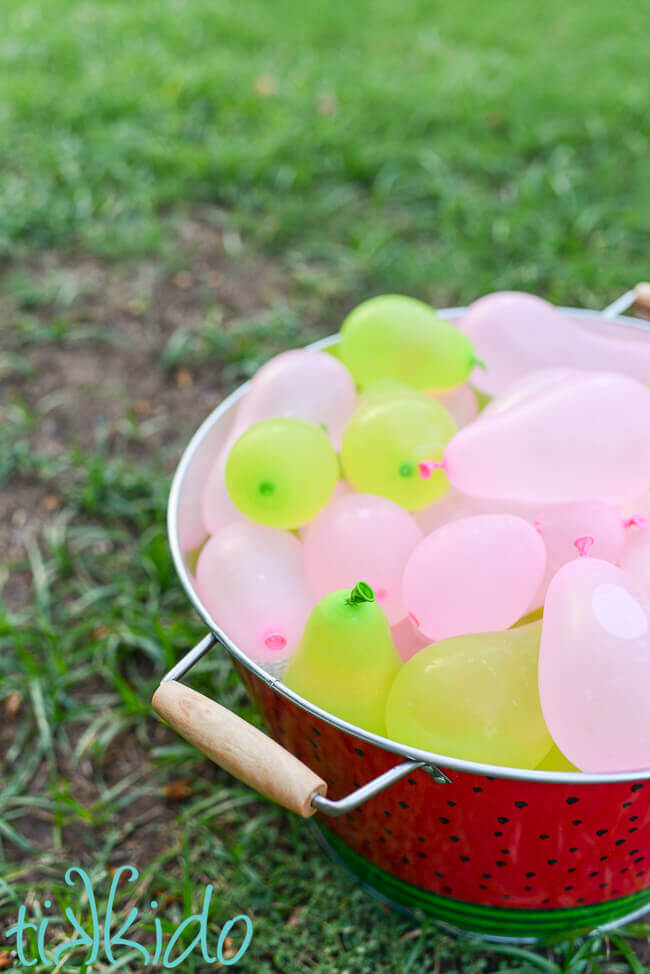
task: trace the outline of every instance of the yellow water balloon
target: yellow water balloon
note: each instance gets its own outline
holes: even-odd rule
[[[538,689],[538,661],[542,623],[536,622],[527,626],[502,632],[475,633],[442,640],[421,650],[401,668],[389,693],[386,714],[388,736],[398,742],[449,756],[477,762],[521,768],[535,768],[552,747],[553,742],[543,720]]]

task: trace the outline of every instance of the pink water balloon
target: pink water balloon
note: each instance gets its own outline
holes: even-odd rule
[[[369,583],[379,604],[392,624],[404,618],[406,613],[402,599],[401,580],[407,560],[423,536],[415,521],[403,508],[386,498],[369,494],[356,493],[341,498],[319,513],[311,525],[304,542],[305,561],[308,581],[313,594],[317,600],[338,589],[352,588],[360,578]]]
[[[623,772],[650,768],[650,708],[647,703],[650,683],[650,602],[635,586],[621,569],[605,561],[586,557],[567,563],[556,575],[549,586],[543,619],[539,666],[540,699],[545,720],[556,743],[569,760],[584,772]]]
[[[196,574],[197,592],[214,620],[230,639],[254,660],[265,665],[286,660],[297,645],[314,602],[307,586],[301,543],[292,533],[241,520],[227,525],[207,542],[198,559]]]
[[[391,627],[391,633],[395,647],[403,661],[406,662],[422,649],[431,643],[431,640],[420,632],[407,616],[399,622],[395,624]]]
[[[637,519],[636,523],[630,523],[625,545],[620,561],[620,567],[646,597],[650,599],[650,524],[644,516],[643,519]]]
[[[483,418],[459,431],[446,446],[442,462],[420,463],[421,476],[428,476],[428,468],[442,466],[451,484],[465,493],[477,496],[547,503],[597,499],[611,503],[619,503],[644,489],[650,481],[650,389],[633,379],[614,373],[581,373],[547,388],[505,411]]]
[[[281,353],[263,365],[255,375],[238,410],[237,423],[241,430],[265,419],[277,417],[290,417],[303,419],[325,427],[335,449],[339,449],[343,431],[356,406],[356,391],[353,378],[341,361],[327,353],[306,349],[297,349]]]
[[[533,526],[522,518],[511,515],[490,514],[465,518],[445,525],[424,539],[413,552],[406,566],[403,579],[403,598],[409,617],[420,631],[433,641],[468,633],[496,631],[508,628],[526,613],[543,577],[546,564],[546,550],[543,542]]]
[[[578,369],[557,367],[553,368],[542,369],[527,373],[511,383],[498,395],[493,398],[484,408],[481,413],[481,418],[501,413],[529,399],[536,394],[580,373]]]
[[[232,522],[244,520],[244,516],[239,512],[232,502],[225,485],[225,466],[230,448],[241,431],[238,423],[214,461],[206,480],[200,500],[200,509],[202,521],[209,534],[215,534],[223,527]]]
[[[580,549],[585,547],[580,539],[591,538],[589,546],[589,556],[616,564],[622,554],[626,539],[625,523],[618,510],[612,506],[597,501],[547,506],[535,519],[535,525],[547,549],[547,565],[545,574],[531,607],[536,608],[544,603],[548,587],[552,579],[562,566],[580,556]]]
[[[532,295],[518,292],[499,292],[481,297],[469,307],[460,324],[461,329],[471,341],[477,357],[487,368],[474,370],[470,381],[482,391],[494,396],[505,389],[512,381],[533,370],[549,367],[574,367],[598,371],[611,369],[647,382],[650,377],[650,341],[639,332],[638,337],[617,338],[579,325],[546,301]]]
[[[451,487],[442,498],[427,507],[415,512],[413,516],[426,535],[447,523],[480,514],[510,514],[527,519],[532,525],[540,512],[540,504],[533,502],[517,502],[500,498],[480,498],[465,494]]]
[[[348,482],[343,480],[339,480],[336,485],[327,506],[323,510],[323,512],[328,509],[341,498],[353,494],[354,490]],[[304,542],[312,527],[315,522],[315,519],[297,528],[300,539]]]
[[[479,410],[478,402],[476,394],[470,386],[463,384],[448,390],[429,393],[432,397],[438,400],[452,416],[459,428],[465,426],[477,417]]]

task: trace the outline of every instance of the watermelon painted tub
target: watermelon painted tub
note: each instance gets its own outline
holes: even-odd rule
[[[299,697],[249,659],[224,633],[202,604],[195,589],[187,555],[204,540],[197,499],[211,461],[229,431],[235,405],[246,390],[244,385],[215,409],[198,430],[183,455],[172,486],[168,516],[169,537],[177,572],[192,603],[210,628],[210,634],[166,675],[154,698],[154,708],[184,736],[214,760],[264,794],[307,818],[314,813],[323,844],[365,887],[399,908],[420,910],[450,927],[492,939],[528,942],[616,926],[650,910],[650,773],[582,775],[494,767],[453,759],[400,745],[352,726]],[[179,682],[192,665],[218,643],[227,648],[262,715],[270,738]],[[583,324],[602,329],[646,326],[615,314],[626,309],[624,298],[604,314],[570,310]],[[462,314],[462,308],[442,312],[451,319]],[[337,337],[320,342],[318,347],[335,342]]]

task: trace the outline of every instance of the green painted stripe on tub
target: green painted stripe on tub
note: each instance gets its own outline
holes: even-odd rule
[[[548,935],[574,929],[592,929],[628,915],[650,903],[650,889],[605,903],[561,909],[528,909],[487,906],[445,897],[413,885],[376,866],[354,851],[318,821],[318,827],[334,853],[359,879],[380,894],[400,905],[419,909],[455,926],[476,932],[504,935]]]

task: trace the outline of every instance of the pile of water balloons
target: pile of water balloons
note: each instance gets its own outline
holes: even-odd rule
[[[650,371],[650,335],[635,329],[591,328],[532,295],[499,292],[476,301],[457,325],[444,320],[423,303],[401,296],[377,296],[354,309],[343,323],[339,342],[325,350],[295,350],[278,355],[257,372],[239,405],[231,433],[214,462],[203,489],[201,516],[208,535],[196,562],[196,589],[217,625],[249,656],[311,702],[361,728],[436,754],[505,766],[591,772],[633,771],[650,767]]]

